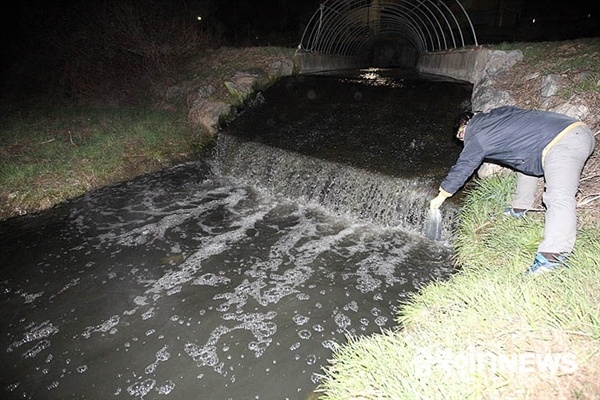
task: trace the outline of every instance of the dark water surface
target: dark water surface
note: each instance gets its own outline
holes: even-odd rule
[[[468,104],[472,85],[406,71],[379,69],[368,69],[339,76],[315,75],[302,75],[283,79],[267,91],[257,106],[239,116],[227,129],[234,135],[287,150],[388,175],[418,178],[443,176],[456,159],[462,147],[453,139],[455,119]]]
[[[426,240],[420,232],[418,213],[407,219],[408,209],[427,201],[422,192],[438,177],[437,166],[422,168],[425,177],[403,178],[404,167],[396,170],[380,157],[384,152],[396,159],[409,156],[397,142],[383,147],[375,137],[351,139],[370,126],[380,128],[379,112],[356,107],[357,92],[344,98],[349,86],[362,93],[361,104],[380,106],[371,95],[372,82],[360,83],[356,77],[319,77],[312,100],[324,97],[322,105],[279,93],[290,85],[303,93],[298,81],[312,82],[312,77],[293,80],[264,94],[264,103],[244,113],[221,138],[216,159],[190,163],[97,191],[43,213],[0,222],[0,301],[3,398],[56,399],[303,399],[317,386],[319,374],[337,345],[346,341],[347,335],[368,335],[393,326],[397,306],[421,285],[452,273],[448,244]],[[419,118],[401,113],[405,98],[395,98],[398,87],[390,83],[377,97],[397,102],[398,120]],[[363,114],[372,121],[361,127],[327,122],[349,120]],[[421,134],[445,137],[448,124],[445,112],[436,129]],[[438,148],[413,138],[416,148]],[[334,126],[347,144],[335,143]],[[419,228],[406,229],[412,218]],[[460,97],[448,108],[459,108]],[[398,140],[408,131],[399,127]],[[345,145],[355,156],[344,155]],[[438,87],[431,81],[422,87]],[[368,155],[378,147],[379,155]],[[414,149],[412,158],[421,158]]]

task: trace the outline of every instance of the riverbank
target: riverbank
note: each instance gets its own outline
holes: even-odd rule
[[[457,233],[456,260],[462,269],[448,281],[430,284],[399,308],[398,329],[369,337],[351,338],[349,344],[340,348],[325,372],[323,399],[344,399],[355,398],[378,399],[596,399],[600,394],[599,364],[600,320],[597,313],[600,300],[600,246],[598,224],[585,226],[579,232],[577,247],[569,261],[570,269],[553,274],[532,277],[522,274],[530,263],[543,229],[543,215],[537,214],[518,220],[502,216],[502,211],[509,200],[514,181],[511,177],[483,179],[469,194],[461,214],[461,227]]]
[[[474,200],[473,209],[465,208],[457,241],[457,260],[463,269],[452,280],[428,286],[402,307],[398,322],[401,329],[369,338],[352,338],[349,345],[340,348],[327,372],[323,398],[408,398],[413,399],[458,398],[592,398],[600,396],[597,349],[600,338],[600,321],[597,310],[600,303],[598,225],[600,163],[597,150],[584,171],[579,199],[582,227],[570,270],[547,277],[524,280],[521,272],[530,263],[535,244],[540,236],[541,213],[520,221],[497,218],[510,192],[510,177],[482,181],[467,197]],[[39,211],[98,187],[134,177],[200,155],[211,142],[211,136],[187,127],[187,97],[179,85],[165,84],[162,90],[164,101],[138,107],[102,107],[103,112],[91,113],[92,107],[79,109],[36,108],[31,114],[12,114],[11,126],[4,123],[0,151],[2,155],[0,200],[3,218]],[[568,101],[576,106],[584,99],[591,110],[598,110],[598,51],[573,42],[544,45],[526,45],[524,62],[516,65],[497,84],[512,95],[516,104],[525,107],[540,107],[539,86],[546,75],[557,75],[569,84],[548,101]],[[208,55],[196,66],[197,76],[191,75],[188,82],[195,79],[222,82],[223,60],[232,60],[233,51]],[[234,61],[241,63],[226,75],[261,65],[254,58],[267,56],[259,52],[246,51]],[[595,133],[600,129],[596,122],[589,121]],[[288,48],[280,56],[288,57]],[[557,48],[564,57],[556,57]]]
[[[543,231],[543,213],[532,213],[524,219],[505,218],[501,214],[509,201],[514,183],[512,174],[479,180],[471,187],[462,208],[454,244],[458,271],[449,281],[430,284],[399,308],[398,329],[370,337],[350,338],[349,343],[338,349],[330,365],[324,370],[321,399],[376,398],[415,399],[592,399],[600,398],[600,317],[598,313],[600,302],[600,227],[599,211],[600,176],[598,143],[599,123],[595,112],[600,104],[599,39],[591,40],[556,43],[505,45],[505,50],[522,49],[525,59],[505,72],[494,84],[496,89],[507,91],[516,106],[549,109],[565,107],[587,113],[585,120],[597,136],[596,150],[584,169],[578,196],[578,212],[580,223],[577,245],[568,263],[570,268],[548,275],[529,277],[522,273],[530,264]],[[542,85],[550,80],[563,82],[552,95],[542,96]]]
[[[273,47],[225,48],[208,50],[187,59],[185,65],[180,66],[178,76],[156,81],[151,88],[133,88],[131,92],[139,92],[135,98],[116,95],[106,100],[67,101],[50,98],[28,98],[15,101],[7,97],[0,104],[0,212],[0,220],[42,211],[96,189],[204,156],[214,142],[220,119],[233,118],[243,105],[244,97],[259,84],[266,86],[283,74],[290,74],[294,49]],[[255,75],[239,73],[250,70]]]

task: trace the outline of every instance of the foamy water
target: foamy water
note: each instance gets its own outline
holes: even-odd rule
[[[219,137],[217,156],[209,163],[191,163],[100,190],[46,212],[0,223],[1,375],[3,399],[305,399],[318,384],[320,374],[338,345],[346,342],[348,335],[371,335],[393,327],[398,307],[410,294],[433,279],[444,279],[452,272],[448,241],[458,196],[449,199],[434,227],[440,241],[427,240],[428,202],[459,148],[450,139],[451,120],[470,90],[463,84],[427,81],[392,70],[375,71],[354,78],[294,77],[282,80],[264,93],[262,104],[238,117]]]
[[[206,164],[186,164],[153,176],[101,190],[51,212],[2,225],[2,331],[0,346],[4,349],[2,381],[5,398],[58,399],[70,398],[277,399],[302,399],[317,386],[320,373],[338,344],[345,342],[348,334],[368,335],[393,326],[398,303],[428,280],[444,278],[450,271],[448,248],[398,229],[337,217],[322,209],[256,192],[252,187],[210,174]]]

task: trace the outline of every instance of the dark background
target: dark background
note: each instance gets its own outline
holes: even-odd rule
[[[178,66],[189,57],[202,55],[205,51],[222,46],[281,46],[294,48],[299,44],[305,27],[319,7],[321,0],[68,0],[62,1],[24,0],[5,8],[0,17],[0,80],[2,101],[14,94],[26,96],[34,94],[59,98],[86,98],[123,92],[125,87],[130,87],[176,76]],[[461,0],[474,23],[480,44],[516,41],[545,41],[600,36],[600,0]]]

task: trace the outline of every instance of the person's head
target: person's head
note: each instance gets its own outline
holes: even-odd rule
[[[472,112],[462,112],[464,113],[460,114],[457,120],[456,136],[459,140],[463,141],[466,128],[469,122],[474,115],[474,113]]]

